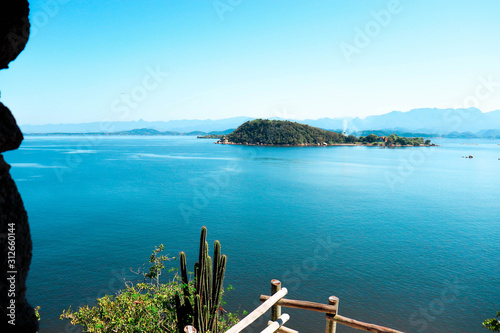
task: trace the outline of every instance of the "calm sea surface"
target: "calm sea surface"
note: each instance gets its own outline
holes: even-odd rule
[[[228,310],[251,310],[258,305],[259,294],[269,294],[270,279],[277,278],[289,289],[288,298],[326,303],[330,295],[340,297],[340,313],[346,316],[411,332],[485,332],[480,323],[500,309],[500,140],[441,140],[438,147],[388,149],[363,147],[251,147],[215,145],[213,140],[202,140],[191,137],[27,137],[20,150],[5,154],[29,214],[34,249],[27,294],[30,305],[41,306],[41,332],[75,332],[66,322],[58,319],[61,310],[94,302],[96,297],[113,293],[123,287],[123,279],[137,281],[137,276],[128,269],[143,267],[155,245],[163,243],[171,256],[186,251],[191,269],[196,258],[200,228],[207,225],[209,242],[219,239],[228,262],[225,284],[236,288],[226,296]],[[285,309],[291,316],[288,326],[304,332],[324,331],[325,315]],[[339,325],[338,332],[358,332]],[[473,154],[473,159],[461,158]]]

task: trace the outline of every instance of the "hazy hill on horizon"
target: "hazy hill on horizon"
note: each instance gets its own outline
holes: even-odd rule
[[[148,128],[163,132],[168,131],[182,133],[186,133],[198,131],[206,132],[223,131],[232,128],[236,128],[243,123],[254,118],[246,117],[234,117],[220,120],[181,120],[159,121],[146,121],[142,120],[136,121],[96,122],[73,124],[58,124],[36,125],[20,125],[21,129],[23,133],[87,133],[106,132],[108,133]]]
[[[454,132],[467,132],[476,133],[481,131],[485,132],[489,130],[500,130],[500,110],[482,113],[478,108],[453,109],[419,108],[405,112],[399,111],[394,111],[381,115],[369,116],[365,118],[328,118],[297,120],[291,119],[274,118],[272,119],[289,120],[329,130],[341,130],[349,133],[367,130],[394,130],[442,135]],[[236,128],[243,123],[256,118],[241,116],[217,120],[191,120],[147,121],[142,120],[136,121],[104,122],[96,122],[76,124],[20,125],[22,131],[27,134],[32,133],[64,133],[115,132],[146,128],[154,129],[160,131],[170,131],[184,133],[199,131],[205,132],[222,131],[232,128]]]
[[[314,126],[331,129],[340,129],[350,132],[369,130],[385,130],[389,129],[434,134],[445,134],[453,132],[471,132],[475,133],[483,130],[500,129],[500,110],[483,113],[478,108],[458,109],[419,108],[411,110],[406,112],[396,111],[381,115],[369,116],[365,118],[335,118],[337,119],[324,118],[316,120],[305,120],[301,122]]]

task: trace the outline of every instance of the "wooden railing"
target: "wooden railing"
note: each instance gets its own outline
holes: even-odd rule
[[[270,297],[262,304],[226,332],[227,333],[238,333],[248,326],[261,316],[266,312],[283,297],[288,293],[287,289],[283,288]],[[279,317],[273,321],[272,325],[278,322]],[[282,326],[283,322],[283,318],[281,324],[278,328]],[[288,320],[290,316],[286,315]],[[271,331],[274,332],[275,330]],[[279,318],[284,316],[284,315]]]
[[[238,333],[247,327],[269,310],[271,308],[271,319],[268,323],[268,327],[260,333],[271,333],[275,332],[288,333],[297,333],[299,332],[283,325],[291,318],[288,314],[281,314],[281,307],[295,308],[305,310],[325,313],[326,317],[326,333],[336,333],[336,325],[337,323],[361,330],[377,333],[404,333],[401,331],[360,321],[342,316],[338,314],[339,299],[333,295],[329,297],[328,304],[324,304],[306,301],[286,299],[283,298],[288,292],[286,288],[281,288],[281,282],[277,280],[271,280],[271,296],[261,295],[259,300],[263,303],[239,322],[224,333]],[[196,331],[191,325],[185,328],[185,333],[196,333]]]

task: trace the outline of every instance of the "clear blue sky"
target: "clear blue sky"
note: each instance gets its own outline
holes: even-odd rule
[[[421,107],[456,107],[477,105],[483,112],[500,109],[500,2],[496,0],[472,1],[389,0],[385,1],[337,0],[63,0],[31,0],[32,35],[26,49],[10,68],[0,72],[1,101],[12,109],[20,124],[72,123],[111,120],[221,119],[234,116],[306,118],[367,116],[396,110],[405,111]],[[494,81],[485,88],[481,80]]]

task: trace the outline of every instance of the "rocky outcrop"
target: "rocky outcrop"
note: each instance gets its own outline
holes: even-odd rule
[[[22,200],[15,183],[9,173],[10,167],[4,160],[2,153],[9,150],[17,149],[23,140],[22,134],[10,110],[0,102],[0,260],[1,264],[0,299],[0,314],[1,318],[0,327],[0,332],[36,332],[38,328],[38,323],[34,310],[28,303],[25,297],[26,291],[26,281],[32,257],[32,244],[27,214]],[[24,48],[29,36],[29,3],[25,0],[7,0],[0,3],[0,69],[8,68],[8,64],[17,57]]]
[[[0,298],[1,302],[0,309],[2,320],[0,331],[5,332],[36,332],[38,329],[38,322],[33,309],[28,303],[25,297],[26,291],[26,281],[32,257],[32,245],[27,214],[20,195],[14,182],[9,173],[10,166],[4,162],[3,156],[0,154],[0,222],[1,230],[0,234],[1,254],[2,280],[0,284]],[[14,240],[15,248],[15,256],[11,256],[9,249],[9,239]],[[15,303],[15,311],[13,310],[12,303]]]
[[[11,150],[14,150],[18,148],[23,140],[23,136],[10,110],[1,103],[0,104],[0,153]]]
[[[9,63],[17,57],[23,50],[29,37],[29,32],[30,26],[28,18],[29,10],[29,5],[27,0],[8,0],[0,2],[0,45],[1,49],[0,56],[0,69],[7,68]]]

